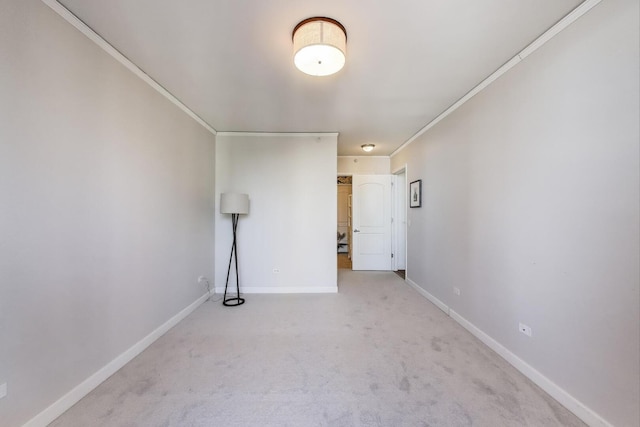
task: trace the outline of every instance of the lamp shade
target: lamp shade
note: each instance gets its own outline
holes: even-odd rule
[[[220,200],[220,213],[227,214],[249,214],[249,198],[248,194],[234,193],[222,193]]]
[[[338,21],[324,17],[313,17],[300,22],[293,31],[294,61],[296,67],[304,73],[315,76],[325,76],[333,74],[343,68],[346,60],[346,30]]]

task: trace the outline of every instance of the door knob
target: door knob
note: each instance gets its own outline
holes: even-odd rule
[[[361,231],[357,229],[354,229],[353,231],[354,233],[358,233]]]

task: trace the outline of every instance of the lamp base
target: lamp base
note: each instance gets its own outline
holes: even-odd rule
[[[226,306],[235,306],[242,305],[245,301],[245,299],[240,297],[236,297],[234,298],[230,298],[223,300],[223,305]]]
[[[232,217],[233,241],[230,256],[223,300],[223,305],[231,307],[242,305],[245,301],[245,299],[240,297],[237,251],[237,227],[239,218],[239,214],[233,212]],[[227,294],[232,262],[235,259],[236,293],[237,297],[232,297],[228,298]]]

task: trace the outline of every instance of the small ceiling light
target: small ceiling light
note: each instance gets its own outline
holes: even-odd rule
[[[370,152],[374,149],[375,145],[373,144],[365,144],[361,146],[362,150],[366,152]]]
[[[294,63],[299,70],[307,74],[315,76],[325,76],[333,74],[342,69],[346,60],[346,41],[347,37],[345,27],[334,19],[323,17],[314,17],[303,20],[295,27],[292,35],[294,51]]]

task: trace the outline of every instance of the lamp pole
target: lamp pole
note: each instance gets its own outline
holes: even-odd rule
[[[233,241],[228,268],[227,277],[225,286],[225,290],[223,300],[223,305],[228,306],[235,306],[243,304],[245,302],[244,298],[240,298],[239,283],[238,268],[237,245],[237,228],[239,217],[239,213],[232,213]],[[231,265],[235,254],[235,263],[236,281],[237,297],[227,299],[227,291],[229,280]]]
[[[223,306],[237,306],[242,304],[246,301],[240,296],[239,283],[237,240],[237,230],[240,214],[249,214],[249,197],[247,194],[229,193],[222,193],[220,197],[220,212],[223,214],[231,214],[232,218],[233,244],[232,244],[223,299]],[[228,288],[232,262],[234,261],[235,257],[236,291],[237,293],[235,297],[227,297]]]

